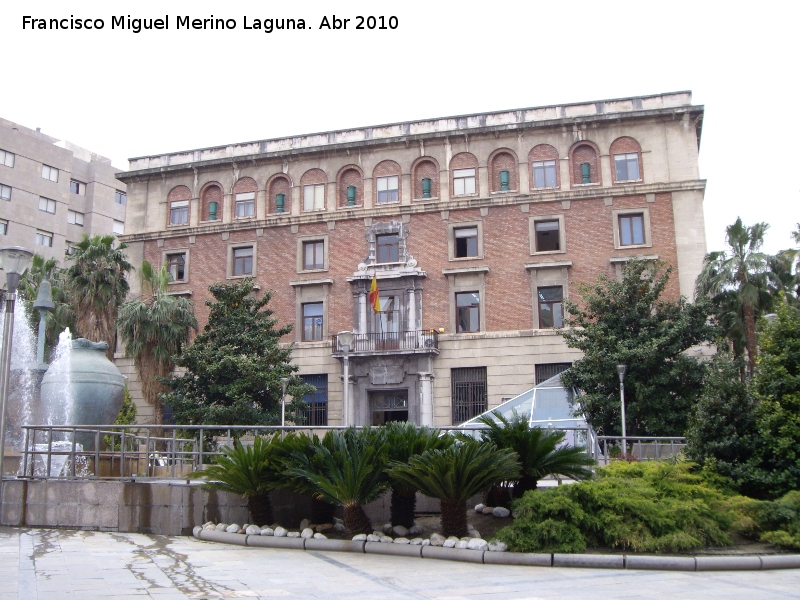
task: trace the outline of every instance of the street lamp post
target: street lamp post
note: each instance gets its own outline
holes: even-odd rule
[[[0,510],[2,509],[3,493],[2,477],[4,470],[5,432],[6,426],[6,412],[9,387],[11,352],[16,294],[21,274],[27,269],[33,253],[25,248],[13,246],[0,247],[0,261],[2,261],[2,267],[6,274],[6,283],[5,306],[2,351],[0,355]]]
[[[341,347],[343,355],[343,396],[342,416],[343,425],[347,426],[352,425],[355,418],[355,414],[349,392],[349,353],[351,349],[354,337],[353,333],[349,331],[344,331],[337,334],[337,338]]]
[[[283,439],[285,431],[284,432],[285,422],[285,402],[286,390],[289,379],[288,377],[281,377],[280,380],[282,385],[281,408],[281,439]]]
[[[619,377],[620,385],[621,411],[622,446],[622,453],[623,459],[627,457],[626,423],[624,388],[624,380],[627,368],[627,365],[617,365],[617,373]]]

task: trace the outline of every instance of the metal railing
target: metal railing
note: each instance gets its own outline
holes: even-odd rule
[[[17,476],[23,478],[48,479],[81,479],[184,478],[213,461],[213,457],[221,454],[221,447],[232,446],[236,439],[245,445],[252,442],[253,436],[295,431],[322,436],[329,431],[347,429],[341,426],[236,426],[112,425],[106,426],[24,426],[25,440]],[[575,427],[560,429],[567,432],[567,442],[585,446],[587,452],[599,466],[607,465],[611,460],[622,457],[620,436],[596,436],[591,429]],[[686,445],[683,437],[627,437],[627,455],[637,460],[662,460],[678,454]],[[485,427],[477,425],[468,427],[448,426],[439,427],[440,431],[465,433],[472,432],[475,438]],[[84,449],[79,440],[91,448]]]
[[[412,330],[408,331],[354,334],[352,346],[349,350],[350,354],[390,352],[438,352],[438,333],[434,330]],[[337,334],[331,337],[334,354],[342,354],[343,350]]]

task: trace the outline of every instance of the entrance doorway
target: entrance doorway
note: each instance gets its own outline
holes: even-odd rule
[[[408,389],[401,390],[375,391],[369,392],[370,404],[372,415],[372,425],[380,425],[392,421],[408,421]]]

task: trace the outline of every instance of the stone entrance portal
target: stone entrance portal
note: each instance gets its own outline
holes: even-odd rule
[[[370,408],[372,415],[372,425],[380,425],[392,421],[408,421],[409,417],[408,389],[401,390],[369,391]]]

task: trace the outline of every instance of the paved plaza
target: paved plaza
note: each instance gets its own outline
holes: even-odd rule
[[[229,598],[388,598],[435,599],[484,598],[502,599],[673,598],[775,599],[800,597],[800,570],[705,572],[624,571],[479,565],[433,560],[334,552],[293,551],[242,547],[206,542],[187,537],[173,537],[66,530],[30,529],[0,527],[0,600],[55,600],[63,598],[163,600]]]

